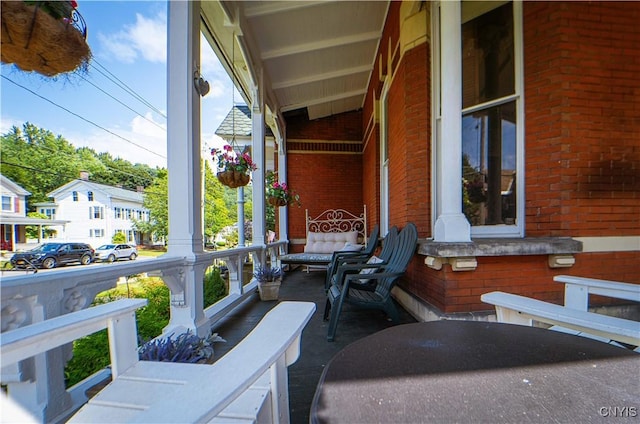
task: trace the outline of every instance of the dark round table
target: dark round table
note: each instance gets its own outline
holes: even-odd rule
[[[310,413],[311,423],[499,423],[533,423],[640,422],[640,354],[586,338],[544,329],[509,324],[465,321],[436,321],[395,326],[357,341],[338,352],[325,368],[317,387]]]

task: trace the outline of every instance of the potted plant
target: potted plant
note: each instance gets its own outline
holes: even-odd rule
[[[280,268],[263,265],[258,265],[255,269],[253,274],[258,283],[258,288],[261,300],[265,301],[270,300],[278,300],[279,293],[282,277],[282,272]]]
[[[165,338],[158,338],[144,343],[138,350],[140,360],[146,361],[169,362],[192,363],[206,363],[212,360],[214,353],[213,344],[219,342],[226,342],[217,333],[213,333],[207,337],[200,337],[192,333],[188,331],[177,336],[172,334]]]
[[[257,169],[248,152],[248,147],[244,149],[242,153],[237,154],[230,145],[225,145],[221,151],[215,148],[211,149],[211,154],[217,161],[217,178],[223,184],[229,187],[234,188],[247,185],[250,179],[250,173]]]
[[[299,195],[294,191],[290,189],[286,182],[278,182],[276,173],[269,171],[266,175],[266,194],[268,203],[275,207],[280,207],[295,203],[299,207],[300,205]]]

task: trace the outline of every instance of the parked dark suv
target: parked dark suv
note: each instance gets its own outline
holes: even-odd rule
[[[83,243],[45,243],[31,250],[14,254],[10,261],[13,267],[18,269],[36,267],[50,269],[60,265],[77,262],[83,265],[88,265],[93,261],[94,255],[94,250],[90,245]]]

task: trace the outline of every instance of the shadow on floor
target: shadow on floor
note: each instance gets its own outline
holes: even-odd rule
[[[325,271],[306,272],[300,269],[286,273],[282,284],[279,297],[280,301],[290,300],[315,302],[317,309],[303,332],[300,359],[289,368],[289,386],[291,423],[296,424],[309,423],[309,411],[317,383],[325,366],[337,352],[352,342],[393,325],[382,311],[356,309],[347,304],[343,309],[334,342],[326,342],[328,322],[322,320],[326,298],[324,290]],[[277,301],[260,301],[257,292],[253,297],[237,308],[215,326],[214,330],[228,342],[215,344],[215,355],[218,359],[230,350],[251,331],[264,315],[277,304]],[[407,312],[397,304],[401,323],[409,323],[417,321]]]

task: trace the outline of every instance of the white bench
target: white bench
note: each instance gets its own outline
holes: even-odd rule
[[[481,295],[482,302],[496,305],[497,321],[531,326],[536,321],[552,325],[556,325],[574,330],[587,333],[636,346],[640,346],[640,322],[629,320],[571,308],[517,295],[500,292],[492,292]]]
[[[304,252],[300,253],[281,254],[279,259],[281,264],[292,266],[299,265],[307,265],[307,271],[311,268],[325,269],[330,262],[334,251],[339,251],[346,247],[347,243],[355,246],[359,243],[363,245],[367,243],[367,232],[366,205],[364,205],[362,214],[358,216],[343,209],[329,209],[324,211],[314,219],[309,216],[309,211],[305,209],[305,220],[306,224]]]
[[[287,367],[296,361],[300,352],[300,339],[302,331],[315,311],[315,304],[308,302],[281,302],[261,320],[249,335],[231,351],[211,365],[140,361],[112,382],[86,404],[69,422],[147,422],[169,422],[192,423],[198,422],[289,423],[289,412]]]
[[[564,275],[559,275],[554,277],[554,281],[564,283],[565,285],[565,299],[564,306],[586,311],[589,305],[589,295],[593,294],[615,298],[640,302],[640,285],[625,283],[614,281]]]

